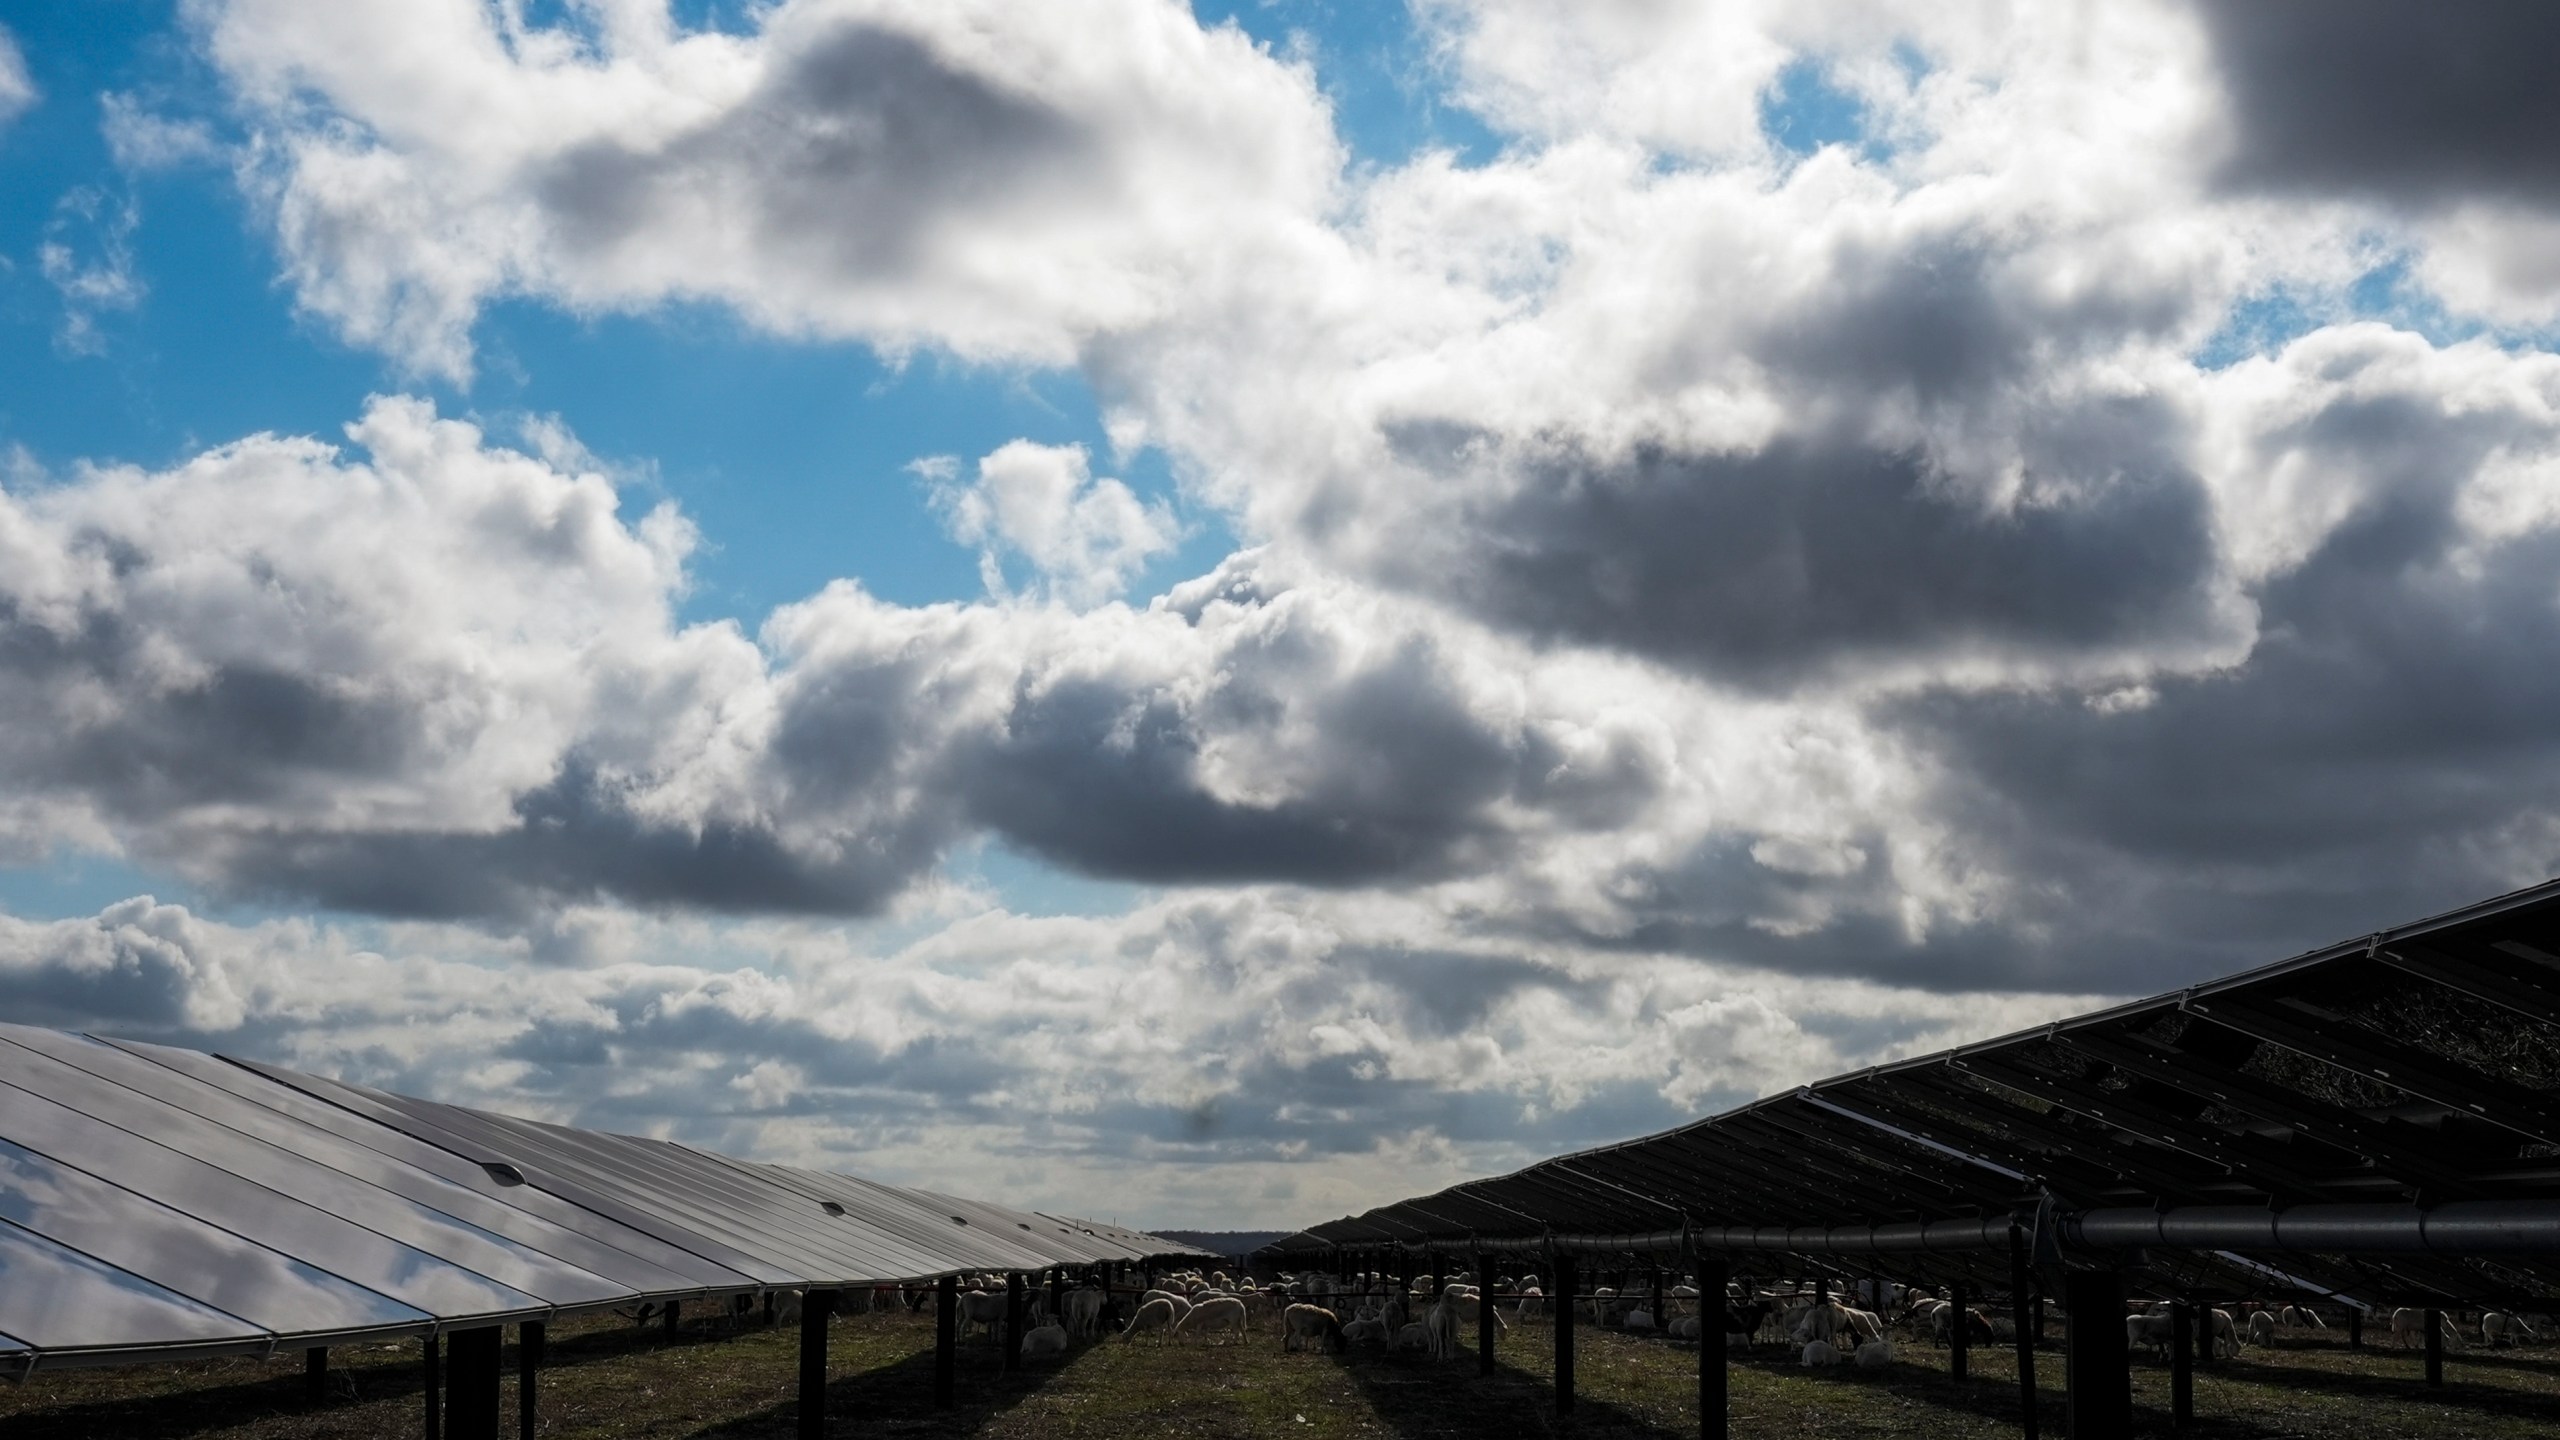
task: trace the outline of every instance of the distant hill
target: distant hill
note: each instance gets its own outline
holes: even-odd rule
[[[1246,1255],[1293,1232],[1275,1231],[1212,1231],[1156,1230],[1149,1233],[1219,1255],[1234,1256]]]

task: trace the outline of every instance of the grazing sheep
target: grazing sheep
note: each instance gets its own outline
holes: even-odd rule
[[[1052,1358],[1064,1356],[1069,1346],[1069,1334],[1063,1326],[1052,1323],[1029,1329],[1024,1336],[1020,1351],[1024,1358]]]
[[[1242,1342],[1246,1333],[1247,1314],[1242,1301],[1230,1296],[1220,1296],[1204,1300],[1192,1307],[1176,1324],[1175,1333],[1178,1338],[1205,1336],[1220,1330],[1232,1330],[1238,1342]]]
[[[2402,1348],[2424,1344],[2426,1310],[2418,1307],[2402,1307],[2393,1311],[2391,1318],[2391,1329],[2394,1340]],[[2440,1326],[2445,1343],[2451,1348],[2461,1348],[2464,1344],[2460,1327],[2449,1322]]]
[[[2538,1341],[2540,1337],[2519,1315],[2493,1310],[2484,1313],[2481,1320],[2483,1343],[2491,1348],[2513,1344],[2517,1337]]]
[[[1169,1333],[1179,1321],[1173,1306],[1167,1299],[1159,1298],[1142,1304],[1120,1335],[1124,1343],[1132,1342],[1142,1333]]]
[[[1426,1334],[1428,1352],[1435,1361],[1456,1358],[1462,1351],[1458,1338],[1457,1311],[1446,1299],[1433,1303],[1426,1311],[1422,1325]]]
[[[2256,1310],[2248,1315],[2246,1323],[2246,1338],[2248,1343],[2263,1347],[2273,1347],[2276,1336],[2276,1322],[2272,1313],[2264,1310]]]
[[[1314,1305],[1301,1303],[1291,1305],[1283,1316],[1284,1351],[1295,1351],[1305,1345],[1319,1345],[1327,1351],[1338,1352],[1343,1348],[1343,1327],[1333,1311]]]
[[[1650,1310],[1639,1308],[1626,1313],[1622,1323],[1622,1329],[1634,1332],[1649,1332],[1656,1328],[1656,1317]]]
[[[1817,1368],[1833,1366],[1838,1363],[1838,1352],[1829,1342],[1814,1340],[1804,1344],[1800,1352],[1800,1364],[1807,1368]]]
[[[1879,1338],[1869,1340],[1859,1345],[1854,1353],[1854,1362],[1859,1368],[1872,1369],[1890,1367],[1894,1361],[1894,1353],[1891,1341]]]

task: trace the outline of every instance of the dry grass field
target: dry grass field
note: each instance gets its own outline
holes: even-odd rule
[[[834,1327],[833,1436],[1232,1440],[1561,1435],[1657,1440],[1695,1435],[1693,1348],[1584,1329],[1578,1357],[1582,1403],[1570,1423],[1555,1420],[1547,1387],[1550,1335],[1540,1324],[1511,1332],[1497,1378],[1479,1382],[1472,1363],[1286,1354],[1268,1333],[1243,1346],[1095,1345],[1048,1367],[1005,1376],[984,1344],[963,1348],[957,1411],[932,1410],[930,1319],[899,1313],[842,1318]],[[335,1396],[307,1399],[300,1356],[45,1374],[0,1391],[0,1435],[12,1440],[287,1440],[419,1434],[419,1350],[410,1343],[341,1354]],[[2217,1440],[2382,1440],[2386,1437],[2547,1437],[2560,1434],[2560,1349],[2453,1353],[2444,1390],[2423,1390],[2418,1356],[2388,1349],[2346,1350],[2342,1341],[2267,1351],[2198,1374],[2196,1435]],[[568,1440],[779,1440],[792,1434],[796,1332],[692,1323],[675,1340],[609,1320],[555,1325],[542,1387],[543,1435]],[[2018,1435],[2014,1375],[2005,1351],[1978,1351],[1970,1383],[1948,1383],[1942,1353],[1921,1345],[1888,1372],[1808,1374],[1771,1353],[1735,1361],[1731,1382],[1738,1437],[1916,1437],[1967,1440]],[[2169,1435],[2167,1370],[2138,1363],[2134,1383],[2146,1433]],[[2060,1356],[2042,1357],[2048,1435],[2061,1431]]]

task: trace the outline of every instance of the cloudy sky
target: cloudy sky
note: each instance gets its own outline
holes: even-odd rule
[[[1826,1074],[2241,967],[2551,876],[2560,846],[2560,6],[2355,0],[1413,0],[1408,10],[1343,0],[31,0],[0,31],[0,1016],[226,1049],[452,1099],[1156,1224],[1292,1225],[1680,1119]]]

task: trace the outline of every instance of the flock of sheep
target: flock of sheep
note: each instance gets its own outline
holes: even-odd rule
[[[1446,1361],[1465,1353],[1481,1307],[1500,1332],[1518,1321],[1548,1318],[1552,1303],[1535,1275],[1497,1278],[1495,1297],[1514,1302],[1507,1308],[1490,1304],[1475,1285],[1420,1277],[1407,1281],[1374,1270],[1345,1276],[1303,1271],[1260,1284],[1253,1277],[1192,1270],[1159,1277],[1143,1290],[1117,1290],[1089,1283],[1064,1291],[1053,1307],[1047,1291],[1027,1289],[1021,1353],[1027,1359],[1062,1359],[1073,1344],[1117,1336],[1120,1341],[1244,1343],[1256,1329],[1276,1325],[1284,1350],[1406,1352]],[[1804,1367],[1893,1365],[1896,1336],[1947,1348],[1961,1325],[1969,1344],[1992,1344],[2014,1339],[2008,1317],[1957,1306],[1930,1289],[1863,1280],[1832,1296],[1825,1287],[1802,1285],[1729,1289],[1715,1323],[1728,1347],[1787,1344]],[[1595,1325],[1698,1343],[1711,1322],[1694,1285],[1656,1285],[1645,1290],[1598,1287],[1574,1301]],[[2237,1359],[2244,1343],[2264,1347],[2330,1327],[2319,1311],[2306,1305],[2248,1305],[2210,1310],[2208,1358]],[[979,1332],[998,1344],[1011,1304],[1000,1276],[972,1278],[957,1297],[960,1338]],[[2486,1348],[2542,1339],[2526,1316],[2490,1309],[2468,1323],[2451,1316],[2441,1332],[2449,1345],[2466,1346],[2470,1330]],[[2128,1344],[2164,1357],[2174,1337],[2167,1303],[2135,1301],[2125,1320]],[[2425,1311],[2403,1307],[2388,1314],[2391,1338],[2403,1347],[2424,1343]],[[786,1294],[779,1319],[796,1318],[797,1294]]]

